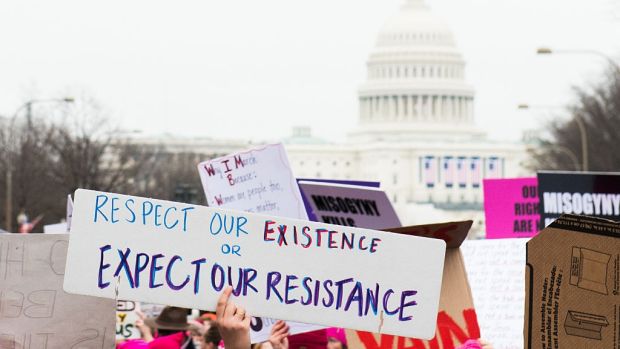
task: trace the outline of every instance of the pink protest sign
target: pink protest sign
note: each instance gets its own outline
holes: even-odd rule
[[[486,236],[489,239],[504,238],[517,238],[534,236],[538,231],[540,217],[539,214],[539,204],[537,178],[513,178],[511,179],[490,179],[484,180],[484,204],[486,224]]]

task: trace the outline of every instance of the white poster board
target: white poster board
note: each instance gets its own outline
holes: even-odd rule
[[[115,331],[114,326],[115,300],[63,293],[62,285],[68,241],[68,235],[46,235],[42,234],[22,235],[7,234],[0,236],[0,348],[61,348],[110,349],[114,348]]]
[[[467,273],[474,300],[474,304],[480,326],[482,338],[491,342],[496,349],[523,349],[523,326],[525,287],[525,274],[526,242],[530,239],[520,238],[514,239],[466,240],[461,247]]]
[[[293,218],[308,219],[305,209],[297,183],[291,171],[286,152],[282,144],[272,144],[200,163],[198,169],[206,196],[208,205],[212,207],[224,207],[253,213],[266,214]]]
[[[234,286],[234,301],[246,307],[251,315],[422,338],[430,338],[434,336],[446,243],[439,240],[262,215],[79,189],[75,196],[75,204],[64,287],[67,292],[209,310],[214,310],[221,291],[227,283]]]
[[[209,206],[240,210],[246,212],[261,213],[291,218],[308,219],[302,197],[290,167],[284,146],[280,144],[271,144],[199,163],[198,169]],[[267,318],[253,320],[251,336],[253,343],[268,340],[271,328],[276,320]],[[324,327],[308,324],[288,322],[290,333],[294,334],[317,330]]]
[[[46,234],[66,234],[68,233],[67,224],[66,222],[62,222],[60,223],[45,225],[44,226],[43,233]]]
[[[136,321],[140,318],[137,312],[140,311],[140,303],[132,301],[118,300],[116,310],[116,339],[119,340],[138,339],[142,337],[140,331],[136,326]]]

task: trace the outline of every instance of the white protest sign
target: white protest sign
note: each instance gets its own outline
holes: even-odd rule
[[[51,224],[47,225],[44,225],[43,233],[46,234],[67,234],[68,231],[66,222],[62,222],[60,223]]]
[[[38,348],[78,348],[91,349],[114,348],[115,331],[114,326],[115,300],[68,294],[63,292],[62,285],[68,241],[68,235],[11,235],[0,235],[0,348]]]
[[[341,225],[374,229],[383,229],[402,226],[399,219],[385,192],[378,188],[329,183],[300,181],[299,185],[317,220],[327,223]]]
[[[446,242],[439,240],[262,215],[79,189],[75,196],[75,204],[64,287],[67,292],[209,310],[214,310],[221,291],[227,283],[234,287],[234,301],[246,307],[251,315],[422,338],[434,337]]]
[[[136,326],[136,321],[140,319],[138,312],[140,309],[140,303],[132,301],[118,300],[116,310],[116,339],[119,340],[138,339],[142,337],[140,331]]]
[[[72,218],[73,212],[73,201],[70,194],[67,195],[66,215],[66,222],[67,228],[66,232],[70,232]]]
[[[293,218],[308,219],[298,186],[290,168],[286,152],[282,144],[274,144],[199,163],[198,169],[206,196],[208,205],[212,207],[224,207],[248,212],[274,215]]]
[[[246,212],[261,213],[290,218],[308,219],[302,197],[291,170],[285,150],[282,144],[273,144],[203,162],[198,165],[198,169],[209,206],[240,210]],[[252,322],[252,330],[251,335],[253,343],[268,340],[271,328],[276,320],[265,318],[260,319],[256,318]],[[290,333],[293,334],[311,331],[324,328],[316,325],[288,322]]]
[[[523,349],[523,326],[525,287],[525,272],[526,244],[527,238],[513,239],[466,240],[461,247],[464,258],[467,274],[474,300],[474,304],[481,331],[481,337],[491,342],[496,349]]]

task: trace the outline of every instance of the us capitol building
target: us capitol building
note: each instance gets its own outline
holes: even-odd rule
[[[294,128],[292,136],[283,140],[295,175],[304,178],[325,178],[379,181],[395,206],[403,224],[414,224],[453,219],[483,219],[482,206],[482,179],[487,178],[518,177],[530,174],[520,166],[525,157],[525,145],[518,143],[495,142],[487,140],[485,132],[476,127],[474,117],[474,88],[465,81],[465,63],[450,29],[432,13],[423,0],[407,0],[396,15],[389,19],[379,33],[376,44],[367,60],[367,79],[358,89],[359,111],[358,125],[352,126],[345,143],[333,143],[313,137],[309,128],[302,127]],[[154,144],[161,144],[167,151],[175,153],[191,152],[202,155],[198,161],[252,147],[247,142],[210,139],[160,138],[139,141]]]

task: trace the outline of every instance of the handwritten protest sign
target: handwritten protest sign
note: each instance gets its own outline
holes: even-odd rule
[[[308,219],[304,202],[289,165],[285,150],[282,144],[275,144],[261,147],[247,151],[226,156],[201,163],[198,168],[209,206],[240,210],[248,212],[266,213],[291,218]],[[268,340],[271,328],[276,320],[267,318],[254,318],[252,322],[251,338],[253,343]],[[316,330],[323,327],[308,324],[288,322],[290,333],[294,334]]]
[[[484,200],[486,231],[486,236],[489,239],[504,238],[518,238],[534,236],[538,232],[540,219],[539,210],[539,204],[537,178],[512,178],[510,179],[488,179],[483,181],[484,191]]]
[[[275,215],[285,217],[307,219],[304,205],[295,179],[291,171],[283,144],[274,144],[199,163],[198,169],[209,206],[214,207],[222,206],[231,209],[235,209],[247,212]]]
[[[424,338],[434,336],[445,249],[445,241],[262,215],[79,189],[76,194],[64,287],[67,292],[209,310],[214,310],[218,296],[225,285],[230,284],[234,289],[235,301],[247,307],[249,314],[323,325],[375,331]]]
[[[139,316],[137,312],[140,311],[140,303],[132,301],[118,300],[116,310],[116,339],[118,340],[137,339],[142,337],[139,330],[136,326],[136,321],[139,320]]]
[[[377,188],[328,183],[322,183],[303,181],[298,183],[315,217],[321,222],[355,227],[361,227],[373,229],[381,229],[402,226],[385,192]]]
[[[466,240],[461,247],[474,300],[482,337],[492,342],[494,349],[523,349],[523,329],[525,277],[525,271],[523,267],[526,257],[525,243],[530,239],[501,239],[497,240]]]
[[[62,285],[68,241],[68,235],[37,235],[0,235],[0,348],[30,348],[35,349],[74,348],[97,349],[114,347],[114,322],[115,300],[68,294],[62,291]]]

